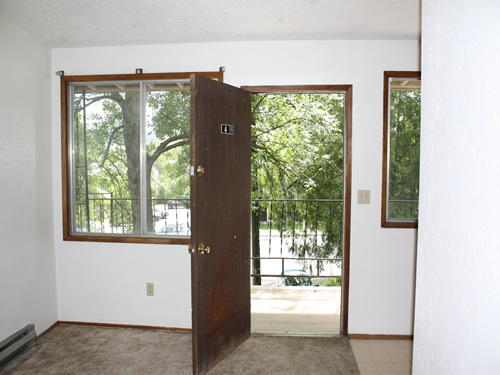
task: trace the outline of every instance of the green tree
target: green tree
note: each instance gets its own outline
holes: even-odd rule
[[[419,178],[420,128],[421,96],[421,90],[391,90],[390,144],[389,181],[389,217],[396,219],[414,219],[418,218]]]
[[[137,87],[128,91],[91,93],[84,91],[74,97],[74,129],[76,144],[76,186],[77,206],[89,205],[85,192],[96,194],[106,192],[118,197],[116,211],[130,223],[132,233],[139,234],[141,230],[140,222],[141,218],[140,196],[141,186],[140,180],[141,170],[140,158],[141,148],[140,107],[139,94]],[[147,122],[147,137],[153,139],[147,144],[146,163],[147,228],[154,231],[152,203],[153,195],[151,176],[153,167],[160,157],[171,150],[189,145],[189,114],[190,108],[189,91],[149,91],[147,97],[148,107],[151,115]],[[112,219],[115,223],[120,221],[120,217],[115,215]],[[86,216],[87,222],[92,219]],[[88,117],[87,112],[92,112]]]
[[[343,129],[344,111],[342,94],[266,94],[252,96],[252,198],[257,199],[343,199]],[[341,257],[342,209],[341,203],[331,204],[326,210],[320,208],[318,203],[298,202],[286,202],[276,203],[261,201],[254,201],[252,209],[253,241],[253,257],[260,257],[259,231],[260,227],[260,219],[263,214],[272,217],[277,229],[289,236],[294,236],[296,231],[322,233],[322,243],[317,242],[317,236],[304,236],[304,242],[295,242],[290,251],[300,257]],[[259,272],[260,268],[259,260],[254,260],[253,266],[254,272]],[[299,222],[306,222],[305,227],[297,228]],[[256,277],[256,284],[261,281]]]
[[[295,198],[299,199],[316,198],[342,198],[343,170],[343,105],[342,94],[276,94],[274,95],[253,95],[252,150],[252,181],[254,181],[254,198]]]

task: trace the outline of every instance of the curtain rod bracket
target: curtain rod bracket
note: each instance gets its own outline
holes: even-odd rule
[[[61,71],[57,71],[56,70],[55,75],[60,76],[62,76],[60,77],[64,76],[64,71],[60,70]]]

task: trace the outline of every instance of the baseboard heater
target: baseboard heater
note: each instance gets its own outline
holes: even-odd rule
[[[7,338],[0,343],[0,371],[5,367],[12,361],[20,355],[25,352],[33,346],[37,338],[36,333],[34,328],[34,324],[30,324],[25,327]]]

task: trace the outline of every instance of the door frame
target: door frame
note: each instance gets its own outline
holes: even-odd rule
[[[340,333],[343,337],[348,335],[349,290],[350,260],[351,204],[352,174],[352,97],[353,85],[309,85],[257,86],[242,86],[241,88],[251,92],[251,94],[276,94],[295,93],[320,94],[341,93],[345,94],[344,115],[344,177],[343,218],[343,246],[342,269],[342,286],[341,309],[341,324]]]

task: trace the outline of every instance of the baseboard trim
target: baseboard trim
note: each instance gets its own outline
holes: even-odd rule
[[[48,328],[37,336],[39,338],[43,336],[53,330],[59,323],[59,321],[57,321]]]
[[[192,329],[184,328],[171,327],[153,326],[137,325],[117,324],[106,323],[88,322],[66,321],[58,321],[55,325],[61,324],[68,325],[75,325],[94,326],[98,327],[119,328],[139,329],[158,330],[172,331],[187,332],[192,332]]]
[[[413,340],[413,335],[393,335],[373,334],[348,334],[348,338],[351,339],[355,339],[374,340]]]

